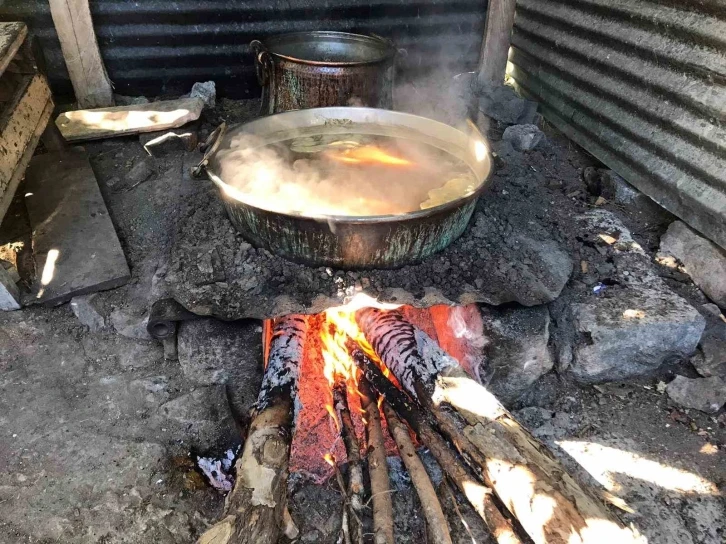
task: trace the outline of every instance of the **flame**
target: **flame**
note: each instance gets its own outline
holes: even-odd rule
[[[332,453],[327,453],[323,455],[324,460],[331,466],[334,467],[336,462],[336,460]]]
[[[326,157],[338,162],[353,164],[376,164],[399,167],[410,167],[414,165],[412,161],[395,155],[385,150],[373,145],[365,145],[356,148],[327,152]]]
[[[351,391],[361,397],[362,393],[357,389],[358,371],[351,357],[345,344],[350,338],[357,342],[366,354],[377,360],[376,355],[359,328],[355,319],[355,312],[360,306],[356,304],[346,304],[346,305],[329,309],[324,314],[324,320],[321,330],[322,354],[324,365],[323,373],[331,386],[340,380],[348,383]]]

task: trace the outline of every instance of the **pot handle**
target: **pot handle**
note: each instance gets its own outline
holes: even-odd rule
[[[262,42],[258,40],[253,40],[250,44],[255,56],[255,66],[257,78],[260,85],[264,87],[269,83],[272,70],[273,69],[272,58],[268,50]]]
[[[204,152],[204,155],[201,161],[196,165],[191,168],[191,175],[195,178],[201,178],[203,172],[208,164],[211,157],[217,150],[227,129],[226,123],[222,122],[207,138],[200,146],[200,150]]]
[[[257,40],[253,40],[250,44],[255,56],[255,68],[258,81],[263,89],[262,115],[274,113],[274,103],[275,99],[274,94],[274,62],[269,51],[261,41]]]

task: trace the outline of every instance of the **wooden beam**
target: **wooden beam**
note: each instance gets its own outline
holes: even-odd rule
[[[112,106],[114,104],[112,87],[100,54],[91,16],[88,0],[49,0],[51,13],[71,80],[79,106],[83,108],[92,108]]]
[[[174,100],[153,102],[146,104],[72,111],[61,114],[55,122],[66,141],[71,142],[116,137],[134,134],[164,130],[179,127],[199,118],[204,105],[202,98],[183,98]]]
[[[25,89],[21,98],[16,105],[14,110],[0,118],[0,222],[9,207],[18,186],[25,175],[25,171],[33,155],[39,140],[47,125],[54,108],[46,80],[41,76],[35,76]]]
[[[483,86],[494,86],[503,84],[508,56],[515,13],[516,0],[490,0],[488,4],[485,29],[478,69],[478,83]]]
[[[27,27],[24,23],[18,22],[11,22],[7,23],[0,23],[0,74],[4,73],[8,66],[15,56],[27,35]]]

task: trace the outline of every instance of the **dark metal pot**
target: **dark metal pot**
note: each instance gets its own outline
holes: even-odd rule
[[[380,109],[335,107],[293,111],[261,118],[234,128],[219,136],[200,165],[220,190],[231,221],[249,242],[284,258],[314,266],[331,266],[343,268],[394,268],[421,260],[443,249],[463,233],[473,212],[477,198],[484,188],[491,169],[491,158],[482,135],[472,126],[469,134],[442,123],[414,115]],[[342,216],[311,216],[288,214],[259,208],[244,202],[239,196],[231,198],[235,191],[216,174],[221,170],[217,158],[222,150],[233,148],[235,135],[255,135],[255,147],[261,147],[289,138],[291,130],[307,130],[319,133],[349,133],[353,125],[369,134],[405,137],[433,145],[450,153],[467,163],[481,183],[473,193],[439,206],[406,214],[356,217]]]
[[[263,42],[256,40],[252,42],[258,79],[263,88],[262,114],[270,114],[293,110],[332,106],[365,106],[391,109],[395,50],[392,44],[383,38],[331,31],[312,31],[287,34],[267,38]]]

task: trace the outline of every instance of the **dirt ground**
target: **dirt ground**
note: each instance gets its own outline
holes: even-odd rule
[[[209,486],[194,466],[197,454],[217,454],[241,442],[222,385],[199,386],[184,373],[177,362],[165,361],[162,347],[131,327],[122,335],[112,324],[138,322],[158,294],[158,278],[164,275],[182,214],[208,193],[206,182],[192,179],[187,172],[200,156],[193,152],[150,161],[135,137],[87,144],[86,148],[132,271],[132,282],[98,297],[108,327],[95,333],[79,323],[68,304],[53,308],[32,306],[0,316],[0,543],[191,543],[222,511],[224,497]],[[694,371],[687,360],[663,367],[656,374],[618,385],[581,386],[551,371],[511,408],[582,480],[599,484],[626,501],[635,514],[620,513],[646,536],[649,543],[716,544],[726,542],[726,511],[722,496],[726,488],[726,418],[724,411],[712,416],[674,406],[659,385],[677,374],[692,375]],[[500,158],[492,189],[497,203],[521,218],[525,212],[517,202],[534,191],[545,204],[540,219],[579,263],[584,246],[568,219],[593,205],[595,198],[582,177],[584,169],[599,164],[562,137],[547,129],[547,143],[520,162]],[[291,478],[291,512],[300,529],[300,542],[334,542],[339,498],[333,483],[315,487]],[[424,542],[425,529],[417,501],[404,472],[395,470],[395,497],[398,542]],[[646,251],[653,252],[668,221],[625,207],[606,205],[620,216]],[[456,543],[487,541],[479,524],[464,504],[454,508],[445,489],[441,489]],[[202,121],[202,132],[207,132],[220,121],[239,122],[255,116],[257,103],[224,101]],[[667,277],[668,285],[695,304],[706,300],[684,277]],[[607,276],[606,267],[586,275],[576,268],[569,287],[584,290]],[[126,173],[142,161],[149,161],[154,173],[134,188]],[[23,238],[22,217],[0,228],[0,242]]]

